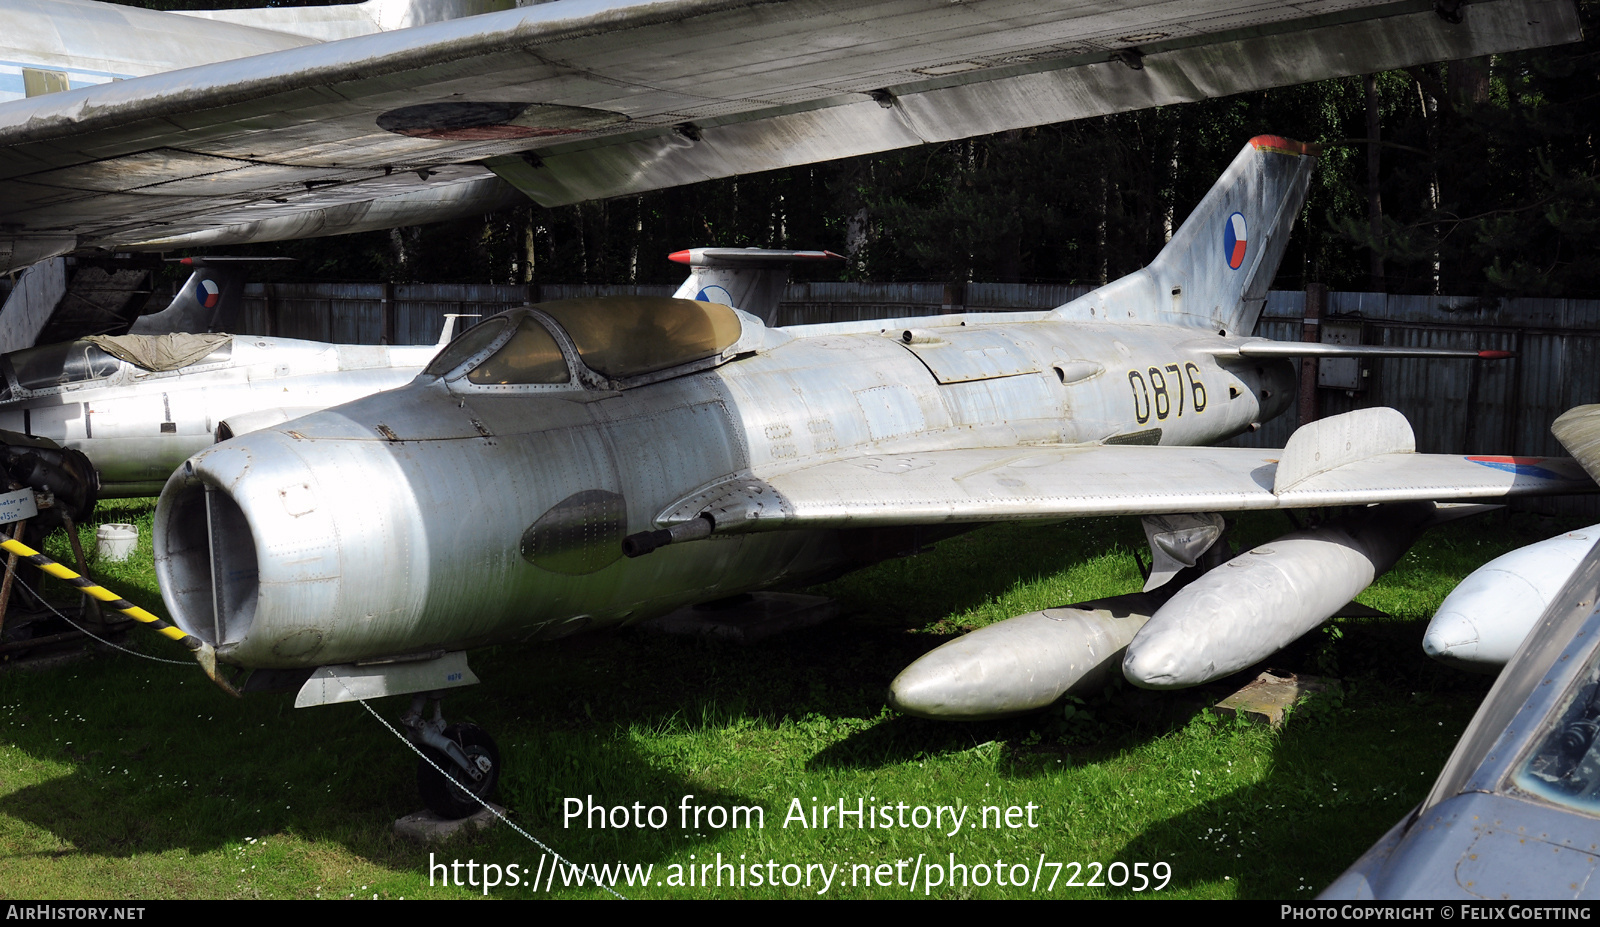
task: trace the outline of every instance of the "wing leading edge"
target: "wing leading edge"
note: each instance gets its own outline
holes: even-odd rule
[[[708,518],[717,534],[779,529],[863,527],[1075,517],[1304,508],[1409,501],[1491,501],[1520,496],[1591,492],[1596,485],[1572,459],[1418,454],[1403,416],[1389,409],[1373,409],[1325,419],[1297,430],[1285,449],[1103,445],[1019,447],[923,451],[835,460],[773,474],[724,481],[666,508],[656,521],[669,527]]]

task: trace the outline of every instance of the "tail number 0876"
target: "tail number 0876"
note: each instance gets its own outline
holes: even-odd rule
[[[1187,362],[1180,367],[1176,362],[1163,367],[1151,366],[1145,371],[1129,370],[1128,377],[1133,397],[1135,418],[1139,424],[1147,424],[1153,416],[1156,420],[1165,420],[1174,414],[1181,417],[1187,408],[1193,413],[1204,412],[1207,402],[1206,390],[1198,375],[1199,371],[1195,363]]]

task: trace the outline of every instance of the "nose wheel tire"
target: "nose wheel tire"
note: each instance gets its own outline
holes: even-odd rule
[[[439,769],[425,761],[418,761],[418,787],[425,805],[440,817],[451,820],[465,818],[479,811],[482,806],[473,796],[486,801],[491,798],[497,785],[500,771],[500,757],[496,743],[482,728],[470,723],[458,723],[445,728],[443,736],[459,745],[468,759],[483,774],[475,781],[443,752],[425,745],[421,750]]]

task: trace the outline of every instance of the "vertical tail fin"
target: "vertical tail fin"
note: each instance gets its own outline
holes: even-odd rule
[[[826,251],[795,251],[749,248],[697,248],[673,253],[669,260],[690,265],[692,273],[673,295],[677,298],[723,303],[761,318],[768,326],[773,324],[787,282],[789,266],[796,261],[844,260],[843,256]]]
[[[1319,146],[1275,136],[1258,136],[1250,140],[1151,264],[1055,310],[1060,317],[1090,321],[1170,323],[1247,336],[1253,329],[1285,250],[1290,230],[1305,200]]]
[[[481,318],[481,313],[445,313],[444,321],[439,338],[436,344],[441,348],[449,344],[455,336],[456,320],[460,318]]]
[[[131,334],[202,333],[217,331],[231,331],[238,325],[243,309],[243,294],[249,263],[293,260],[279,257],[199,257],[181,259],[176,262],[195,268],[166,309],[137,318],[129,330]]]

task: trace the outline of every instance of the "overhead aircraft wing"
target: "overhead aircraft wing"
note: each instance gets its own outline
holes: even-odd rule
[[[1219,6],[1176,0],[1090,6],[1024,0],[563,0],[295,48],[0,103],[0,270],[83,247],[172,247],[331,234],[448,218],[502,205],[513,186],[549,206],[1027,126],[1339,76],[1578,40],[1581,28],[1571,0],[1482,0],[1456,8],[1424,0],[1239,0]]]
[[[707,516],[718,533],[809,527],[867,527],[1105,515],[1135,515],[1301,508],[1407,501],[1493,501],[1518,496],[1594,491],[1595,484],[1572,459],[1418,454],[1403,416],[1391,409],[1369,409],[1337,416],[1301,427],[1282,450],[1248,448],[1106,445],[940,450],[851,458],[723,482],[667,508],[656,520],[664,526],[682,525]]]

